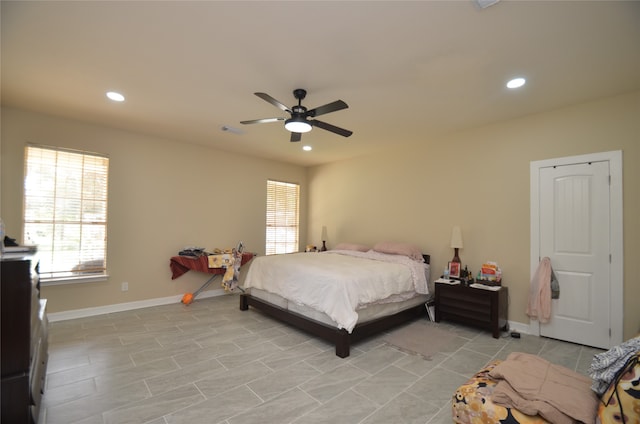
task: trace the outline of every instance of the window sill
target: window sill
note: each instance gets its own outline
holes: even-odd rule
[[[107,281],[109,276],[106,274],[101,274],[97,275],[89,276],[69,277],[51,278],[46,279],[41,277],[40,282],[41,286],[46,286],[65,285],[70,284],[91,283],[96,282]]]

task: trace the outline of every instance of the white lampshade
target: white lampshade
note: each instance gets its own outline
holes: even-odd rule
[[[297,133],[305,133],[311,131],[312,127],[307,121],[301,118],[292,118],[285,121],[285,128],[289,131]]]
[[[457,225],[453,227],[451,235],[451,248],[463,248],[463,241],[460,227]]]
[[[327,233],[327,228],[326,226],[322,226],[322,235],[321,237],[322,241],[326,241],[328,240]]]

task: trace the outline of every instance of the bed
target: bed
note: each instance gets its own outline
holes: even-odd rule
[[[387,242],[375,245],[373,249],[343,244],[330,251],[315,253],[299,253],[265,256],[254,259],[247,273],[244,285],[246,292],[240,295],[240,309],[245,311],[252,307],[334,344],[336,355],[343,358],[348,357],[352,343],[388,329],[401,323],[426,315],[426,304],[430,298],[428,289],[430,256],[422,254],[414,245]]]

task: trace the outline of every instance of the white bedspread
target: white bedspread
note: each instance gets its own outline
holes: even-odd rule
[[[428,294],[427,277],[428,265],[413,260],[405,256],[384,254],[372,251],[364,252],[334,250],[320,253],[300,253],[264,256],[254,258],[246,275],[245,288],[253,287],[277,294],[298,304],[308,306],[326,314],[336,322],[339,327],[351,332],[358,321],[357,308],[370,304],[396,301],[412,297],[415,293]]]

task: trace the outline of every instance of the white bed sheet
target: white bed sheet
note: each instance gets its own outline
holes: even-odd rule
[[[367,252],[341,251],[334,250],[320,253],[301,253],[265,256],[254,258],[245,278],[245,288],[255,288],[276,294],[295,304],[311,308],[325,314],[341,328],[351,332],[358,321],[358,310],[368,305],[396,302],[414,297],[415,293],[428,294],[427,286],[429,266],[401,255],[390,255],[372,251]]]

